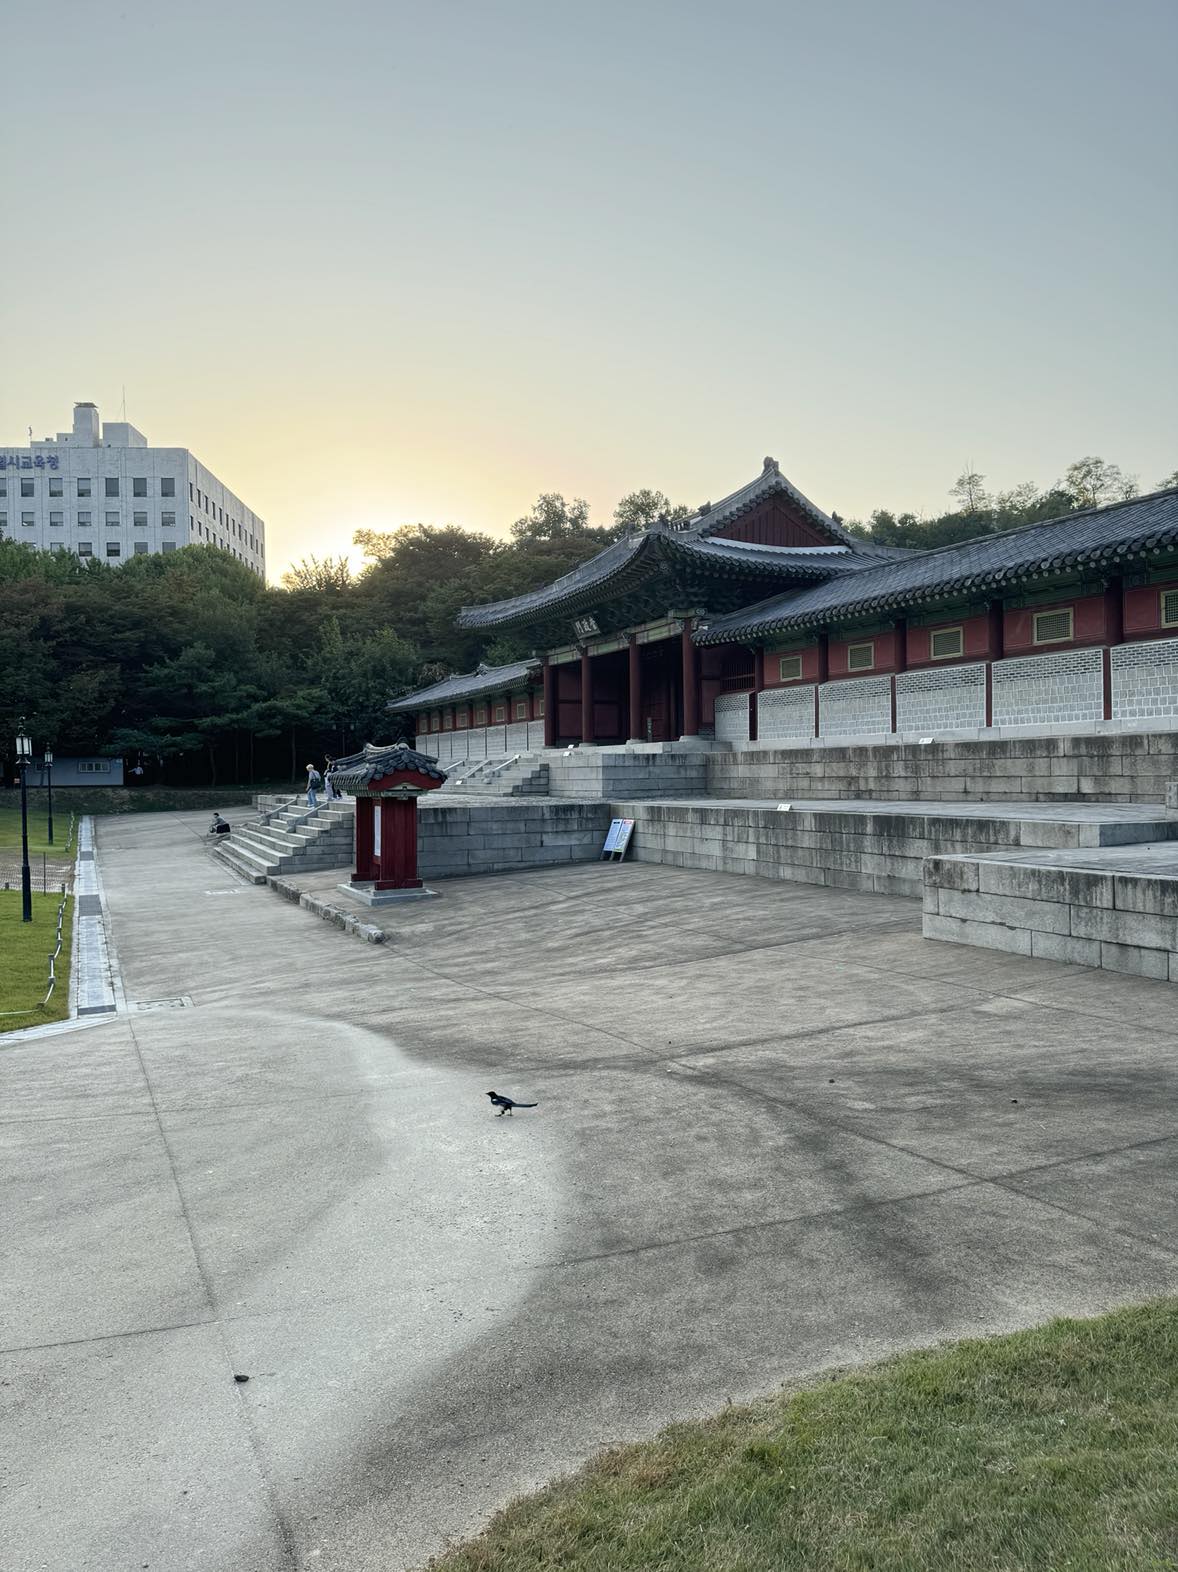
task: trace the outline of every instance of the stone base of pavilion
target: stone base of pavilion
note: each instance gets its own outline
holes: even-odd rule
[[[370,907],[394,906],[439,897],[441,892],[424,886],[404,889],[382,888],[374,881],[345,882],[336,886],[340,891]]]

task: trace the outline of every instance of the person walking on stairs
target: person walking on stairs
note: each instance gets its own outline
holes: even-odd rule
[[[309,762],[306,766],[307,776],[307,804],[309,808],[316,809],[318,805],[317,796],[317,789],[322,783],[322,776],[314,764]]]

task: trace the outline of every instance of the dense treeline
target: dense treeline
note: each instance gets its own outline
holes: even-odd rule
[[[385,708],[389,697],[447,672],[526,653],[525,643],[473,639],[453,627],[457,607],[540,586],[600,550],[631,522],[674,510],[659,492],[639,492],[622,501],[610,526],[592,526],[585,502],[544,495],[505,541],[460,528],[408,525],[389,533],[358,533],[368,563],[357,575],[342,558],[304,562],[287,574],[282,587],[269,588],[230,555],[207,545],[130,558],[117,568],[0,539],[0,756],[11,779],[13,738],[23,717],[39,751],[48,742],[63,756],[103,751],[144,765],[148,782],[189,783],[297,779],[305,762],[396,735],[399,722]]]
[[[655,490],[624,497],[608,526],[593,526],[586,503],[547,493],[503,540],[452,526],[406,525],[389,533],[358,532],[366,566],[354,574],[345,559],[308,559],[271,589],[228,554],[206,545],[128,559],[117,568],[0,539],[0,753],[10,774],[12,739],[23,717],[39,749],[48,742],[62,755],[103,752],[144,763],[148,780],[196,784],[299,778],[304,761],[396,735],[399,722],[384,709],[390,696],[452,672],[519,658],[530,646],[519,638],[482,639],[454,628],[457,608],[538,588],[591,556],[628,527],[664,515],[678,520],[689,513]],[[850,528],[891,546],[935,546],[1133,495],[1135,482],[1099,459],[1083,459],[1044,493],[1029,485],[991,497],[980,474],[966,473],[952,487],[957,506],[934,520],[880,511]]]

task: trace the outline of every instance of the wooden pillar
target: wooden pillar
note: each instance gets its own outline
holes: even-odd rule
[[[628,644],[629,740],[643,740],[641,676],[641,653],[636,634],[630,634]]]
[[[681,636],[683,704],[683,737],[697,737],[699,730],[699,694],[697,652],[691,638],[692,628],[692,618],[685,618]]]
[[[820,632],[817,637],[817,661],[814,694],[814,737],[820,736],[821,712],[820,687],[829,679],[829,638],[827,632]]]
[[[891,734],[897,733],[897,675],[907,670],[907,625],[905,619],[897,619],[893,626],[894,660],[894,667],[890,682],[891,714]]]
[[[368,796],[358,795],[355,799],[355,870],[352,882],[365,882],[376,878],[376,871],[373,865],[374,857],[374,799]]]
[[[1120,579],[1113,579],[1106,584],[1104,595],[1105,642],[1102,655],[1103,665],[1103,715],[1106,720],[1113,719],[1112,648],[1123,641],[1123,591]]]
[[[543,739],[545,748],[555,747],[557,740],[557,729],[556,674],[546,654],[543,659],[542,673],[543,683]]]
[[[753,689],[749,696],[749,710],[748,729],[750,742],[758,740],[758,715],[759,695],[765,685],[765,652],[761,646],[754,650],[754,682]]]
[[[1004,609],[1002,601],[992,601],[988,609],[988,657],[985,667],[984,722],[986,729],[993,726],[993,663],[1003,658],[1004,650]]]
[[[583,744],[594,742],[594,727],[591,659],[588,648],[581,649],[581,740]]]
[[[380,877],[376,881],[376,889],[405,889],[420,888],[422,883],[417,873],[417,805],[415,797],[400,798],[386,797],[380,799],[381,829]]]

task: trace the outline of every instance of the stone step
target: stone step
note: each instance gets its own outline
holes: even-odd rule
[[[222,836],[214,850],[214,856],[253,884],[265,884],[268,873],[277,871],[277,864],[271,864],[231,836]]]

